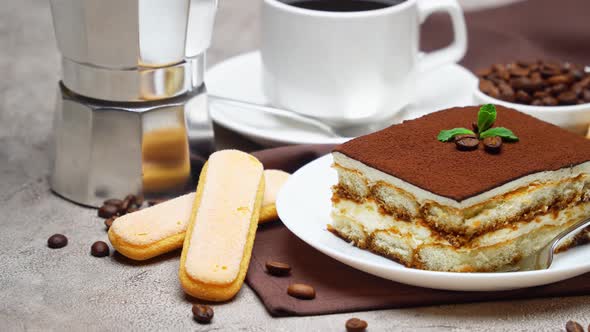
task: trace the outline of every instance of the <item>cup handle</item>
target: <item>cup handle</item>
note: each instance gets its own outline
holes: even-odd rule
[[[456,0],[446,0],[426,1],[422,0],[418,2],[418,12],[420,25],[422,24],[428,16],[435,12],[447,12],[450,16],[453,29],[454,39],[452,43],[448,46],[438,50],[424,54],[419,61],[418,70],[422,72],[431,70],[444,64],[458,62],[465,55],[467,48],[467,34],[463,11]]]

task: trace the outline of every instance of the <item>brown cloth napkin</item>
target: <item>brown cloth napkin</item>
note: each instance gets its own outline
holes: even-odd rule
[[[291,233],[279,220],[270,224],[260,225],[256,237],[246,282],[258,295],[272,316],[303,316],[382,309],[503,300],[513,300],[531,298],[586,295],[590,294],[590,273],[558,283],[531,288],[497,292],[461,292],[436,290],[411,286],[387,280],[356,270],[325,255],[311,247]],[[261,160],[267,169],[281,169],[292,172],[310,161],[331,151],[333,145],[299,145],[258,151],[253,154]],[[288,286],[293,283],[305,283],[313,286],[318,294],[314,300],[300,300],[290,297],[286,292]],[[291,275],[286,277],[276,277],[268,275],[265,270],[266,260],[275,260],[289,263],[293,269]]]
[[[543,286],[502,292],[459,292],[435,290],[410,286],[382,279],[354,269],[334,260],[314,249],[295,236],[279,222],[267,225],[261,225],[258,230],[249,271],[246,280],[273,316],[315,315],[392,308],[545,297],[590,295],[590,273],[561,282]],[[469,36],[469,49],[462,64],[473,70],[497,63],[538,58],[564,60],[582,64],[590,64],[590,21],[587,14],[590,10],[590,0],[529,0],[507,6],[465,14]],[[308,162],[330,151],[331,146],[313,146],[305,145],[264,150],[254,153],[268,168],[278,168],[291,172]],[[448,43],[451,37],[448,18],[434,15],[423,28],[422,43],[424,50],[436,49]],[[313,285],[317,293],[316,299],[309,301],[295,299],[285,294],[288,284],[299,282]],[[264,263],[270,259],[288,262],[294,267],[289,277],[272,277],[265,272]]]

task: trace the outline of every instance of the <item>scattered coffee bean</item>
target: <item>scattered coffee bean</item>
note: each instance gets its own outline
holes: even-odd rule
[[[549,96],[545,96],[547,97],[542,98],[542,101],[545,106],[556,106],[558,105],[558,101],[556,98]]]
[[[586,98],[582,91],[590,87],[590,73],[585,72],[584,66],[567,63],[555,63],[538,60],[536,61],[521,61],[505,64],[495,64],[485,69],[476,71],[480,80],[479,85],[480,91],[494,98],[516,103],[539,106],[573,105],[590,102],[590,98]]]
[[[536,91],[535,93],[534,91],[533,97],[538,99],[542,99],[550,96],[549,92],[545,91]]]
[[[126,213],[131,213],[135,212],[139,210],[136,206],[131,206],[131,207],[127,209]]]
[[[547,79],[547,83],[551,85],[566,84],[570,84],[574,79],[573,75],[557,75],[555,76],[550,77]]]
[[[521,103],[528,104],[531,102],[532,98],[528,93],[523,90],[518,90],[516,93],[516,101]]]
[[[123,201],[119,199],[111,198],[112,199],[105,200],[103,203],[103,205],[113,205],[119,207],[122,205]]]
[[[131,205],[135,204],[137,200],[137,198],[134,194],[130,194],[126,196],[124,200],[125,202],[125,200],[129,201]]]
[[[485,151],[490,152],[488,153],[496,154],[500,152],[501,151],[502,143],[502,138],[497,136],[492,136],[494,137],[487,137],[483,139],[483,143]]]
[[[495,98],[498,98],[500,94],[500,91],[491,80],[481,79],[479,83],[479,89],[484,93]]]
[[[144,202],[144,198],[143,195],[138,195],[140,196],[136,196],[136,199],[135,204],[138,208],[142,206]]]
[[[476,138],[470,137],[466,137],[459,140],[455,140],[456,148],[461,151],[471,151],[477,149],[479,144],[479,140]]]
[[[347,332],[361,332],[366,330],[368,326],[367,322],[358,318],[352,318],[348,320],[347,320],[345,325]]]
[[[56,249],[64,247],[68,244],[68,241],[67,237],[61,234],[55,234],[48,238],[47,243],[48,247],[54,249]]]
[[[515,100],[515,94],[514,90],[511,86],[504,82],[502,82],[498,84],[500,91],[500,99],[512,102]]]
[[[192,308],[193,315],[195,320],[199,323],[204,324],[209,324],[213,318],[214,317],[214,313],[213,309],[209,306],[208,305],[194,304]]]
[[[109,230],[113,223],[116,218],[113,217],[106,219],[104,222],[107,231]]]
[[[557,96],[557,100],[558,100],[560,104],[567,105],[571,105],[575,104],[578,100],[577,95],[572,91],[566,91],[561,93]]]
[[[121,214],[126,214],[131,207],[133,206],[133,202],[131,198],[129,196],[131,195],[128,195],[123,201],[123,202],[120,208]]]
[[[562,69],[560,65],[555,63],[549,63],[545,62],[547,63],[541,63],[540,66],[541,64],[539,71],[544,77],[548,77],[558,75],[562,73]]]
[[[511,66],[509,70],[511,75],[513,76],[520,77],[525,77],[529,75],[530,73],[530,69],[525,67],[517,66]]]
[[[288,264],[276,261],[267,261],[265,265],[266,265],[266,269],[269,274],[276,276],[284,276],[289,274],[291,270],[291,266]]]
[[[559,94],[566,91],[568,89],[567,85],[563,84],[559,84],[552,86],[549,91],[550,93],[554,95]]]
[[[287,293],[291,296],[299,299],[308,300],[314,299],[316,295],[315,289],[312,287],[308,285],[304,284],[292,284],[287,288]]]
[[[481,69],[476,71],[476,75],[479,77],[484,77],[489,75],[492,74],[493,70],[490,68],[484,68],[486,69]]]
[[[109,247],[105,242],[101,241],[98,241],[91,245],[91,255],[97,257],[104,257],[109,255],[110,251]]]
[[[584,332],[584,330],[582,326],[578,323],[570,320],[566,324],[566,331],[569,332]]]
[[[169,199],[152,199],[154,200],[149,200],[148,202],[148,206],[150,206],[150,207],[161,203],[166,201]]]
[[[98,216],[105,219],[110,218],[117,215],[119,212],[119,207],[118,207],[114,205],[106,204],[102,206],[101,206],[98,211]]]

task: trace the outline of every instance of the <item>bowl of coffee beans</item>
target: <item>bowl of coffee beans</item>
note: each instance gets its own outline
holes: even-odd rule
[[[477,104],[497,104],[516,109],[522,112],[572,131],[582,134],[586,134],[590,121],[590,66],[586,66],[564,62],[535,60],[533,61],[517,61],[505,64],[495,64],[476,72],[479,79],[479,83],[474,92],[474,99]]]

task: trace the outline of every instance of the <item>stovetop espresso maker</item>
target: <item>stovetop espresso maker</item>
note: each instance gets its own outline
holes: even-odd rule
[[[191,173],[190,153],[199,154],[204,160],[213,150],[213,130],[208,111],[206,89],[204,84],[205,54],[210,44],[218,0],[50,0],[57,43],[62,55],[62,77],[59,83],[55,110],[53,167],[50,180],[52,189],[61,196],[84,205],[99,206],[108,197],[123,197],[129,193],[149,195],[177,191],[186,185]]]

